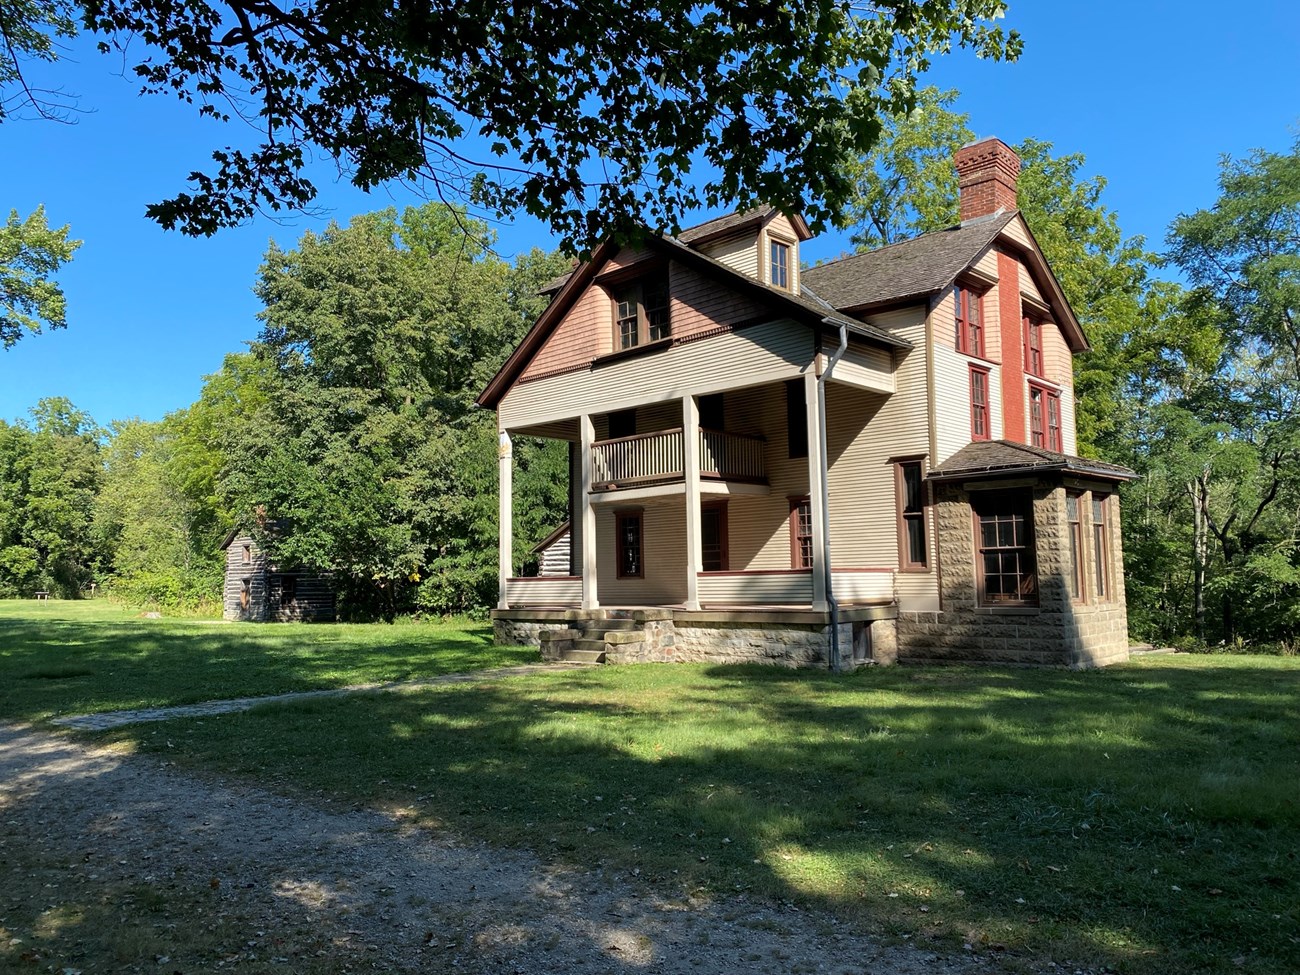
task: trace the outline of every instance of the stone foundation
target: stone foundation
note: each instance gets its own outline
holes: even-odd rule
[[[828,613],[752,611],[608,610],[584,611],[494,610],[494,634],[498,642],[539,646],[544,660],[559,660],[582,640],[600,632],[607,664],[685,662],[726,664],[755,663],[789,667],[828,667],[830,658],[831,632]],[[874,663],[893,663],[897,655],[893,606],[848,609],[842,613],[839,630],[841,670]],[[602,631],[601,621],[632,620],[634,629]]]

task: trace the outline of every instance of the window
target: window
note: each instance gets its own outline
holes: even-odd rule
[[[790,290],[789,271],[789,263],[790,245],[773,239],[770,243],[770,282],[774,287]]]
[[[809,498],[791,498],[791,517],[790,521],[792,568],[799,569],[811,569],[813,564],[812,523],[811,506]]]
[[[642,512],[620,512],[616,514],[617,578],[640,578],[644,576],[644,570],[642,558]]]
[[[975,527],[976,571],[978,600],[979,606],[994,607],[1036,606],[1039,602],[1033,545],[1031,496],[1022,492],[980,491],[974,493],[972,499]]]
[[[244,578],[242,581],[240,595],[240,604],[241,610],[246,611],[249,609],[251,598],[251,582],[249,578]]]
[[[247,544],[242,546],[242,564],[251,564],[252,558],[251,545]]]
[[[954,287],[955,301],[955,346],[958,351],[981,358],[985,357],[985,348],[982,318],[982,296],[962,284]]]
[[[1066,496],[1067,518],[1069,529],[1069,543],[1071,563],[1071,599],[1081,602],[1084,598],[1083,587],[1083,542],[1081,518],[1081,494],[1069,491]]]
[[[701,505],[701,550],[703,571],[726,571],[728,567],[728,528],[726,502]]]
[[[989,387],[989,370],[971,366],[970,371],[970,392],[972,441],[990,440]]]
[[[808,428],[804,383],[803,379],[788,380],[785,385],[788,450],[788,459],[806,458],[808,454]]]
[[[898,512],[899,549],[900,569],[904,571],[915,571],[927,569],[928,564],[928,540],[926,526],[925,486],[923,480],[922,462],[917,460],[899,462],[895,465]]]
[[[1024,330],[1024,361],[1026,371],[1032,375],[1045,378],[1044,364],[1042,348],[1042,322],[1026,316],[1023,320]]]
[[[618,351],[669,338],[671,334],[669,288],[666,274],[627,284],[614,292],[615,342]]]
[[[281,580],[280,599],[281,606],[287,606],[293,604],[296,600],[297,579],[293,576],[283,576]]]
[[[1109,552],[1106,513],[1107,502],[1109,495],[1093,493],[1092,498],[1092,522],[1094,557],[1094,580],[1097,598],[1104,601],[1110,599],[1109,566]]]
[[[1029,388],[1031,442],[1033,446],[1061,452],[1060,394],[1032,383]]]

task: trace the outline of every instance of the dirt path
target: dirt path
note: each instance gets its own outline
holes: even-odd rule
[[[876,975],[962,975],[1001,967],[987,956],[943,957],[905,945],[888,948],[871,939],[843,934],[823,916],[736,899],[702,904],[664,901],[660,892],[602,871],[557,870],[523,854],[503,852],[412,829],[367,809],[339,810],[177,770],[154,758],[123,755],[53,735],[0,724],[0,972],[130,972],[334,972],[603,973],[872,973]]]

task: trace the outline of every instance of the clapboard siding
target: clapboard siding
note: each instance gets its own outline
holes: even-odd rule
[[[559,607],[576,605],[581,602],[582,586],[581,577],[569,577],[545,576],[543,577],[517,578],[508,579],[506,584],[507,599],[511,606],[525,606],[538,607],[555,606]]]
[[[597,512],[597,589],[599,602],[608,606],[682,603],[686,597],[686,544],[685,509],[680,499],[674,499],[673,503],[601,507]],[[616,514],[639,509],[642,516],[642,555],[644,578],[617,578]]]
[[[704,607],[726,605],[782,605],[809,606],[812,600],[812,587],[811,570],[766,573],[701,573],[698,578],[699,600]]]
[[[702,253],[752,278],[759,278],[758,234],[754,232],[743,236],[700,247]]]
[[[580,296],[521,374],[521,382],[586,363],[597,357],[612,351],[613,314],[609,295],[602,287],[592,285]]]
[[[860,344],[850,344],[843,356],[835,366],[832,376],[835,381],[853,384],[862,388],[884,393],[893,393],[896,387],[891,354],[886,350]],[[822,349],[827,358],[834,354],[838,344],[826,343]]]
[[[514,429],[588,413],[594,414],[635,407],[693,394],[701,395],[798,375],[810,366],[814,349],[812,332],[788,320],[779,320],[680,345],[650,354],[514,386],[498,404],[499,422],[503,429]]]
[[[315,573],[283,570],[268,563],[265,555],[251,535],[243,534],[234,537],[226,549],[226,569],[223,587],[223,617],[228,620],[279,621],[333,620],[337,614],[334,589],[327,576]],[[285,577],[294,578],[294,597],[287,601],[283,599]],[[250,588],[247,607],[241,603],[245,580]],[[244,561],[246,546],[248,551],[248,561]]]
[[[933,466],[938,466],[972,440],[970,397],[970,365],[976,365],[989,370],[989,403],[991,439],[1000,439],[1003,435],[1002,415],[1001,366],[957,353],[941,345],[935,351],[935,383],[937,456],[933,461]]]

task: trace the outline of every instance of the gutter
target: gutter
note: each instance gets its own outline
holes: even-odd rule
[[[829,505],[828,461],[826,395],[826,382],[831,376],[835,367],[847,351],[849,323],[825,318],[823,323],[839,327],[839,345],[817,381],[820,450],[819,459],[821,478],[821,505],[823,538],[822,567],[825,578],[825,589],[830,615],[831,636],[830,669],[834,671],[839,669],[840,661],[839,633],[839,606],[833,591],[833,572],[831,560],[831,549]]]

